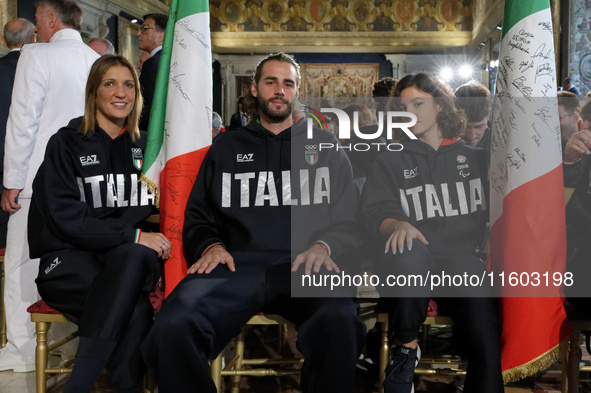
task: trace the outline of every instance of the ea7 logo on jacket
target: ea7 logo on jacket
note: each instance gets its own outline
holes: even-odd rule
[[[404,170],[404,178],[407,179],[411,179],[419,175],[418,167],[413,168],[415,169],[410,169]]]
[[[237,154],[236,158],[236,162],[241,162],[239,163],[246,162],[253,162],[254,160],[254,153],[248,153],[244,154]]]
[[[92,154],[94,155],[88,155],[79,157],[80,162],[83,167],[85,166],[92,165],[100,164],[100,162],[96,154]]]
[[[59,257],[56,257],[51,263],[45,270],[45,274],[47,274],[51,271],[61,263],[61,260],[59,260]]]

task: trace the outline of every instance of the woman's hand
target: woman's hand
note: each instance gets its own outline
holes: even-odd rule
[[[143,245],[157,252],[158,256],[163,259],[168,259],[170,255],[171,251],[171,243],[162,233],[146,232],[142,232],[138,244]]]
[[[417,239],[427,246],[429,243],[420,231],[408,222],[394,220],[390,220],[385,222],[382,229],[382,233],[386,235],[390,234],[385,246],[385,254],[391,249],[393,254],[399,253],[403,253],[405,244],[409,252],[412,248],[413,239]]]
[[[188,269],[187,274],[195,274],[193,273],[201,274],[208,274],[219,264],[226,264],[230,271],[236,272],[233,258],[223,246],[219,245],[215,245],[208,250],[203,256]]]

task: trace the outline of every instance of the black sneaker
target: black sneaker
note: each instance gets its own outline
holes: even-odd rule
[[[420,356],[420,352],[419,348],[413,349],[399,345],[397,345],[391,350],[390,361],[386,371],[386,376],[384,382],[383,389],[384,393],[414,393],[414,386],[413,382],[414,378],[414,370],[418,363]]]

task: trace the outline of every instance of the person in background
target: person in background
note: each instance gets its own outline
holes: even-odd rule
[[[386,143],[385,137],[381,136],[370,141],[362,139],[355,133],[354,129],[355,125],[362,134],[375,134],[378,128],[374,114],[366,105],[355,103],[347,106],[342,109],[348,116],[350,121],[350,139],[342,139],[338,133],[336,135],[344,149],[351,163],[353,171],[353,177],[355,185],[360,195],[367,177],[371,170],[373,162],[377,154],[371,151],[358,151],[354,146],[359,143]],[[354,121],[354,114],[357,113],[357,125]]]
[[[5,260],[5,298],[8,345],[0,351],[0,370],[30,371],[34,369],[35,329],[26,308],[39,299],[33,279],[38,269],[39,259],[30,259],[27,238],[27,218],[32,192],[31,184],[44,155],[47,140],[73,117],[80,116],[84,111],[84,91],[89,70],[99,55],[83,42],[80,33],[83,12],[74,0],[42,0],[37,3],[35,17],[38,43],[25,45],[21,52],[16,71],[12,99],[6,131],[3,183],[5,188],[1,199],[2,210],[11,213],[8,225],[7,245]]]
[[[15,19],[6,23],[3,30],[3,40],[5,45],[9,48],[10,52],[4,56],[0,58],[0,91],[0,179],[3,172],[4,146],[6,131],[6,127],[11,101],[15,74],[18,60],[22,46],[35,41],[35,26],[29,21],[25,19]],[[9,217],[9,213],[0,210],[0,248],[6,248],[7,225]],[[4,189],[0,184],[0,192]]]
[[[580,102],[575,93],[568,91],[561,91],[557,93],[558,105],[558,110],[560,126],[562,149],[564,153],[567,142],[572,135],[580,130],[582,126],[582,121],[579,116],[580,106]]]
[[[91,38],[88,44],[89,48],[90,47],[101,56],[107,54],[115,54],[115,50],[113,44],[109,40],[102,38],[94,37],[96,38]]]
[[[385,116],[389,105],[391,100],[391,96],[393,92],[398,81],[396,79],[389,77],[385,77],[374,83],[372,93],[372,97],[376,103],[375,108],[375,116],[377,121],[380,115],[380,111],[385,125],[387,121]],[[385,138],[382,139],[385,141]]]
[[[78,325],[80,339],[73,369],[64,389],[64,393],[88,393],[106,365],[109,370],[109,376],[115,392],[142,393],[145,368],[139,348],[153,321],[153,310],[148,296],[159,280],[163,270],[159,258],[168,259],[171,243],[163,234],[146,231],[146,219],[156,211],[146,185],[138,183],[147,133],[138,131],[138,123],[142,102],[138,78],[133,65],[120,55],[104,55],[94,63],[89,75],[86,91],[84,116],[73,119],[49,139],[43,162],[33,182],[33,195],[29,217],[29,240],[31,256],[41,258],[36,282],[39,292],[48,305],[60,311]]]
[[[231,130],[243,127],[248,123],[248,117],[245,112],[244,103],[246,97],[242,96],[237,99],[237,111],[231,116],[230,123],[228,130]]]
[[[144,22],[139,28],[137,35],[139,43],[138,45],[139,49],[147,52],[151,55],[142,65],[140,77],[140,82],[144,104],[139,125],[140,129],[147,131],[149,126],[149,118],[151,110],[158,68],[160,60],[163,40],[168,19],[167,15],[162,14],[152,13],[143,16]]]
[[[374,83],[372,93],[372,97],[379,99],[376,108],[376,113],[382,111],[383,113],[386,109],[387,103],[388,102],[387,98],[391,96],[398,81],[391,77],[385,77]]]
[[[143,64],[146,60],[150,58],[150,53],[146,51],[142,51],[138,63],[137,70],[140,71],[142,70]]]
[[[563,164],[564,186],[568,188],[575,188],[566,206],[567,240],[568,252],[567,271],[572,272],[574,277],[586,277],[589,273],[589,260],[591,256],[591,244],[589,240],[591,233],[591,128],[591,101],[589,98],[581,108],[580,115],[583,122],[581,130],[572,134],[566,144],[563,154]],[[574,281],[574,286],[565,288],[565,293],[570,304],[576,309],[582,312],[589,313],[588,283],[584,280]]]
[[[568,91],[574,93],[577,97],[580,96],[580,93],[576,86],[572,83],[572,78],[570,77],[568,77],[564,79],[563,84],[563,91]]]
[[[463,110],[467,119],[462,135],[462,139],[466,142],[467,145],[488,149],[490,142],[490,130],[488,125],[491,108],[491,94],[488,88],[476,81],[471,81],[458,87],[455,92],[456,99],[455,106],[459,109]]]
[[[225,130],[221,117],[217,112],[213,112],[212,115],[212,140],[219,134],[225,132]]]

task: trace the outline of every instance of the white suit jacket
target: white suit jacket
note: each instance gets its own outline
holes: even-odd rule
[[[71,119],[84,114],[85,88],[90,68],[99,55],[86,45],[77,31],[72,29],[64,29],[55,33],[48,43],[39,43],[24,45],[17,66],[11,104],[6,133],[3,186],[10,189],[22,189],[19,198],[30,198],[32,194],[32,181],[43,160],[48,139],[62,127],[67,125]]]

